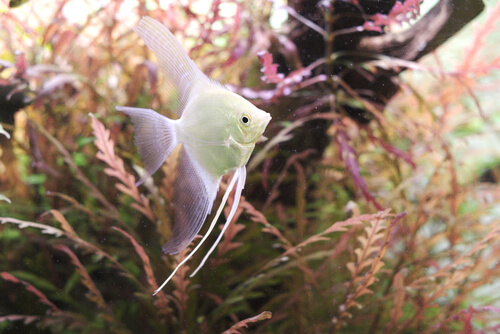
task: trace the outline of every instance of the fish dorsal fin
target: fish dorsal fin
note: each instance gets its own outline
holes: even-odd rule
[[[164,75],[164,82],[167,94],[170,101],[170,106],[175,113],[180,117],[189,101],[194,96],[205,89],[216,86],[223,87],[206,76],[189,57],[179,42],[171,32],[164,25],[152,18],[144,16],[134,30],[143,40],[147,46],[156,56],[160,67]]]
[[[166,242],[162,248],[164,252],[171,254],[175,254],[187,247],[197,234],[205,221],[207,216],[210,212],[217,193],[221,177],[217,177],[210,174],[199,166],[198,162],[193,158],[184,145],[179,155],[176,177],[173,185],[174,191],[173,201],[174,217],[174,224],[172,238]]]

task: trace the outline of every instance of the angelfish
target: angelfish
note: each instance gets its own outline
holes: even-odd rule
[[[179,268],[198,250],[213,229],[232,190],[236,186],[233,204],[222,231],[191,277],[201,268],[215,248],[235,214],[246,179],[246,165],[257,141],[262,135],[272,117],[266,112],[259,109],[242,97],[230,91],[221,84],[207,77],[189,57],[175,37],[163,24],[149,17],[143,17],[134,30],[156,56],[163,74],[167,93],[171,100],[172,109],[180,118],[170,119],[150,109],[117,106],[116,110],[126,113],[130,116],[134,125],[134,142],[143,161],[145,172],[139,181],[138,185],[157,171],[177,145],[181,145],[177,166],[176,177],[173,187],[173,201],[174,225],[171,238],[161,247],[165,253],[175,254],[187,247],[198,233],[210,213],[223,175],[234,173],[221,203],[204,237],[193,250],[174,270],[154,294],[161,290],[175,274]]]

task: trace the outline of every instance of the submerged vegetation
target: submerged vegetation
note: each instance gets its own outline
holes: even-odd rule
[[[393,2],[388,10],[365,9],[366,1],[320,1],[314,11],[298,2],[220,0],[204,1],[29,1],[19,4],[0,1],[0,116],[0,330],[4,333],[48,332],[81,333],[133,333],[137,332],[232,333],[256,332],[277,333],[436,333],[440,332],[487,333],[500,331],[500,117],[498,102],[500,58],[497,51],[500,2],[486,8],[470,25],[425,58],[381,54],[360,55],[359,50],[338,50],[352,33],[377,36],[414,26],[422,16],[419,0]],[[126,116],[115,111],[116,104],[150,108],[170,116],[154,57],[131,30],[143,15],[154,17],[170,28],[203,71],[273,115],[264,141],[258,144],[249,164],[247,182],[236,216],[213,255],[195,277],[188,277],[210,246],[204,246],[155,297],[151,294],[200,239],[176,256],[162,254],[161,245],[171,236],[173,183],[177,161],[169,158],[155,177],[136,188],[142,163],[133,144],[132,124]],[[305,49],[303,43],[316,36],[323,38],[319,50]],[[354,12],[365,20],[352,27],[339,27]],[[229,178],[224,178],[221,187],[224,191]],[[381,86],[390,87],[379,96]]]

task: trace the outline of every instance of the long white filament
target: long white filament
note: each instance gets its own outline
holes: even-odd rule
[[[230,183],[227,188],[220,205],[215,216],[212,221],[206,234],[199,243],[194,249],[184,260],[179,263],[171,274],[157,290],[152,295],[156,295],[171,279],[182,265],[190,259],[196,252],[201,246],[208,237],[211,232],[215,226],[218,219],[224,207],[231,192],[234,187],[236,180],[239,180],[241,175],[239,174],[245,169],[237,168],[232,178]],[[243,178],[246,179],[246,173],[245,171]],[[239,203],[239,196],[238,201]]]
[[[230,224],[234,216],[239,205],[239,203],[246,179],[246,168],[247,167],[243,166],[239,168],[241,170],[236,189],[233,204],[231,210],[223,227],[217,239],[198,266],[189,277],[193,277],[203,266],[212,252],[213,252],[220,241],[226,230]]]

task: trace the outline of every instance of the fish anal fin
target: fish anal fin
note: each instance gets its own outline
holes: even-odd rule
[[[237,180],[244,185],[244,175],[242,181],[240,178],[240,173],[245,170],[240,168],[235,171],[235,172],[222,199],[221,203],[216,213],[209,226],[205,235],[202,239],[196,246],[175,268],[167,279],[163,283],[154,293],[153,296],[160,291],[172,278],[176,273],[180,267],[190,259],[198,250],[209,236],[211,232],[215,226],[224,206],[227,201],[229,195],[235,184]],[[217,181],[220,182],[220,177]],[[236,197],[234,201],[237,201]]]
[[[218,237],[209,250],[205,255],[203,259],[198,266],[192,273],[189,277],[193,277],[203,266],[208,259],[208,258],[215,249],[219,243],[234,217],[238,208],[241,196],[242,191],[244,187],[246,179],[246,168],[247,167],[243,166],[238,168],[237,172],[233,176],[237,181],[234,197],[233,203],[225,223]],[[224,197],[228,197],[233,188],[228,186],[226,190]],[[222,208],[225,204],[224,200],[220,205]]]
[[[183,145],[178,157],[175,180],[173,184],[173,198],[174,224],[172,234],[172,238],[165,243],[162,248],[165,253],[176,254],[189,245],[189,244],[198,233],[211,210],[217,193],[221,177],[214,176],[205,171],[197,162],[189,152],[189,148]]]

